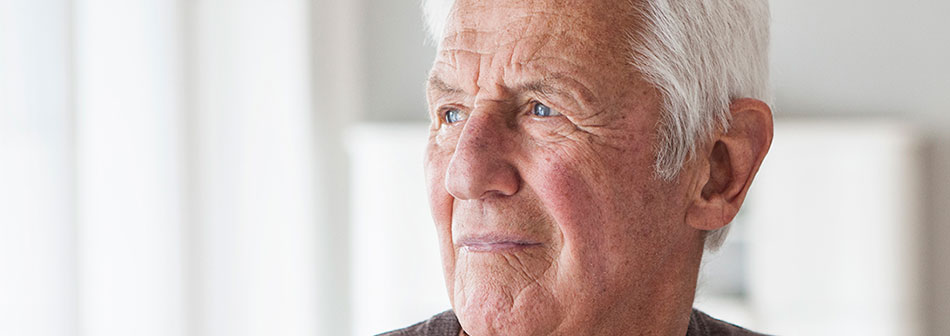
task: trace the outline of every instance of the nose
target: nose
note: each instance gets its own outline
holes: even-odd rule
[[[493,197],[514,195],[519,189],[521,182],[517,169],[510,160],[512,152],[516,144],[512,141],[515,133],[506,123],[502,116],[495,116],[485,113],[472,113],[466,122],[456,145],[456,149],[448,165],[445,177],[446,190],[454,197],[461,200],[473,200]]]

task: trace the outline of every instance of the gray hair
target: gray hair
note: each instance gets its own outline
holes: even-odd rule
[[[732,100],[740,98],[754,98],[771,104],[768,55],[769,33],[769,8],[767,0],[627,0],[643,26],[639,29],[631,28],[626,31],[631,47],[630,63],[644,75],[644,79],[656,87],[662,94],[664,107],[660,118],[657,156],[654,168],[657,177],[669,181],[675,179],[685,163],[696,154],[697,148],[708,141],[717,129],[727,132],[731,119],[729,107]],[[454,0],[424,0],[423,6],[428,29],[433,41],[439,42]],[[721,245],[728,230],[727,226],[706,235],[706,249],[716,249]]]

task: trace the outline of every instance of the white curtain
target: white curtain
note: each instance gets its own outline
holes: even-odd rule
[[[70,16],[65,1],[22,1],[0,0],[0,335],[71,335],[77,324],[74,307],[77,303],[75,240],[72,134],[70,69],[70,45],[68,36]]]
[[[336,302],[346,302],[345,278],[346,247],[338,248],[345,202],[326,203],[346,185],[330,178],[341,169],[339,131],[346,118],[333,117],[327,107],[340,102],[315,101],[315,90],[325,85],[313,59],[327,55],[339,58],[339,53],[318,52],[313,39],[331,27],[312,18],[328,9],[346,12],[347,6],[327,7],[303,0],[194,0],[0,0],[0,335],[331,335],[347,333],[347,309],[335,309]]]

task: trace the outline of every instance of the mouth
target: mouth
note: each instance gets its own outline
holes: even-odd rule
[[[463,249],[469,252],[484,253],[512,252],[542,245],[540,243],[530,240],[513,237],[495,236],[483,236],[463,237],[457,244]]]

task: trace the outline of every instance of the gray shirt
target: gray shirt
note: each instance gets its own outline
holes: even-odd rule
[[[459,335],[461,328],[457,318],[452,310],[449,310],[434,316],[428,320],[416,324],[406,328],[392,331],[377,336],[455,336]],[[698,310],[693,309],[691,314],[688,328],[686,336],[753,336],[762,335],[732,324],[713,318]]]

